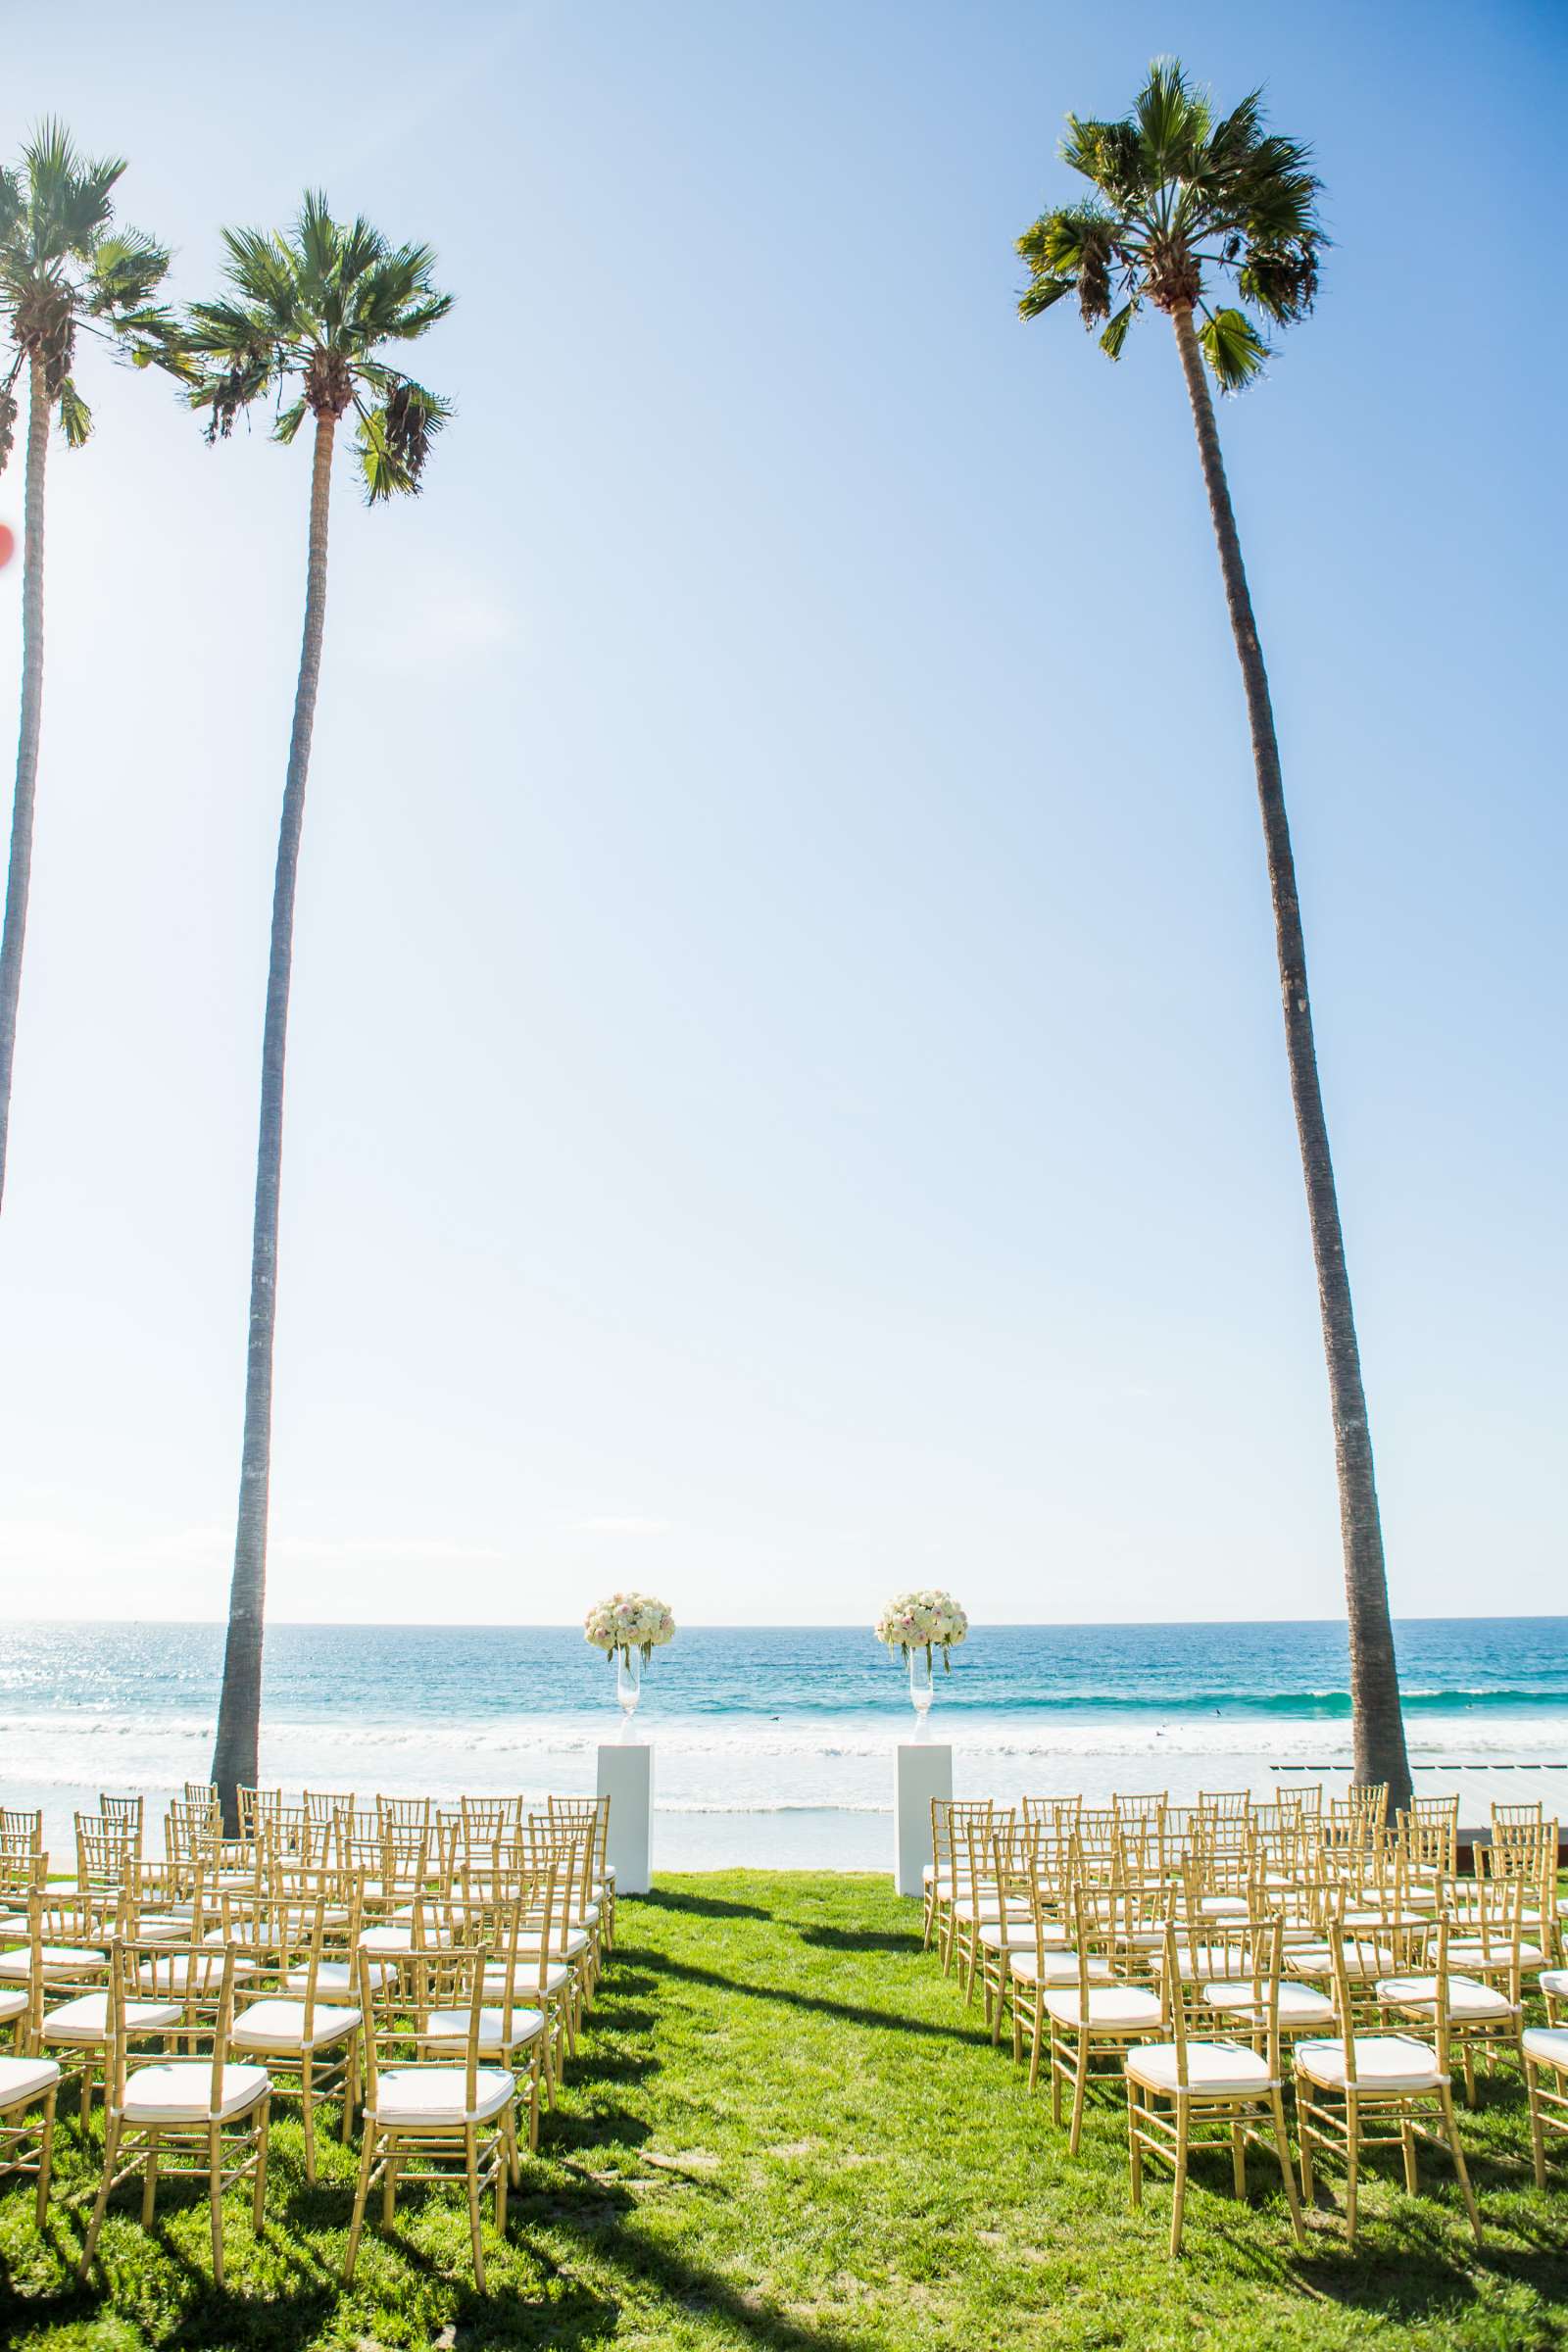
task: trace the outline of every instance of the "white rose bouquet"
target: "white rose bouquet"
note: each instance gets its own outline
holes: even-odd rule
[[[901,1594],[887,1604],[875,1624],[876,1638],[906,1660],[912,1650],[941,1648],[946,1672],[951,1670],[950,1649],[967,1639],[968,1617],[949,1592],[939,1589],[923,1589]]]
[[[667,1604],[648,1594],[617,1592],[590,1609],[584,1621],[585,1641],[612,1658],[618,1652],[624,1653],[629,1666],[631,1652],[638,1649],[646,1665],[654,1648],[668,1644],[675,1633],[675,1622]]]

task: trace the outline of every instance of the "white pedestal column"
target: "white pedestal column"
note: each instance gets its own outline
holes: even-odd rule
[[[901,1895],[921,1895],[924,1866],[932,1858],[931,1800],[953,1796],[953,1750],[950,1744],[901,1741],[896,1750],[895,1858],[895,1889]]]
[[[653,1790],[653,1748],[648,1742],[602,1743],[598,1749],[597,1791],[611,1798],[606,1858],[614,1870],[617,1894],[633,1895],[648,1892],[651,1882]]]

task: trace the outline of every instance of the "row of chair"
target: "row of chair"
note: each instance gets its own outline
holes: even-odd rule
[[[215,2274],[222,2281],[222,2193],[249,2180],[258,2227],[264,2211],[270,2110],[280,2096],[301,2107],[307,2180],[316,2179],[318,2110],[336,2101],[345,2142],[361,2117],[361,2159],[344,2275],[353,2278],[368,2198],[378,2184],[387,2228],[400,2182],[448,2177],[455,2162],[466,2185],[475,2275],[482,2287],[481,2201],[490,2193],[504,2230],[508,2187],[521,2179],[517,2104],[526,2106],[528,2147],[538,2145],[541,2102],[553,2108],[613,1938],[613,1873],[608,1861],[609,1799],[552,1797],[535,1813],[518,1800],[464,1799],[454,1835],[421,1800],[340,1801],[337,1833],[325,1843],[292,1835],[292,1817],[311,1812],[255,1790],[243,1836],[226,1838],[214,1791],[186,1789],[166,1818],[165,1858],[143,1859],[139,1799],[104,1796],[96,1816],[78,1819],[75,1877],[53,1879],[36,1818],[0,1813],[0,2025],[12,2028],[12,2054],[0,2057],[0,2172],[33,2178],[40,2227],[48,2207],[58,2097],[74,2080],[83,2132],[101,2079],[105,2121],[100,2181],[79,2263],[86,2277],[114,2189],[139,2175],[144,2225],[153,2218],[160,2169],[173,2162],[204,2177],[211,2202]]]
[[[1287,2132],[1286,2097],[1294,2092],[1301,2198],[1327,2154],[1346,2164],[1348,2235],[1353,2243],[1362,2150],[1389,2144],[1401,2148],[1407,2186],[1415,2188],[1417,2140],[1436,2139],[1450,2155],[1473,2229],[1481,2230],[1451,2099],[1455,2064],[1475,2104],[1477,2068],[1511,2059],[1523,2072],[1537,2182],[1545,2185],[1547,2139],[1568,2136],[1568,1968],[1559,1965],[1568,1906],[1557,1891],[1558,1826],[1526,1806],[1497,1817],[1475,1876],[1458,1874],[1454,1802],[1387,1818],[1386,1790],[1361,1789],[1323,1808],[1319,1792],[1299,1789],[1279,1805],[1256,1807],[1240,1791],[1179,1809],[1152,1795],[1088,1809],[1076,1796],[1030,1798],[1017,1807],[946,1799],[933,1804],[925,1936],[971,2001],[982,1991],[995,2041],[1009,2028],[1014,2062],[1027,2063],[1030,2088],[1047,2069],[1056,2122],[1070,2099],[1069,2153],[1077,2155],[1089,2090],[1109,2076],[1125,2097],[1132,2199],[1141,2203],[1147,2164],[1168,2161],[1176,2179],[1170,2248],[1180,2249],[1189,2153],[1207,2144],[1229,2145],[1240,2191],[1249,2141],[1266,2141],[1278,2164],[1298,2240],[1302,2225]],[[1529,1999],[1543,2002],[1544,2023],[1526,2018]]]

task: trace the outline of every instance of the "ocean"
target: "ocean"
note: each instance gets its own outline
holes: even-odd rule
[[[1342,1782],[1349,1766],[1347,1642],[1342,1624],[975,1627],[937,1685],[931,1736],[953,1741],[958,1793],[1081,1790],[1090,1796],[1164,1788],[1180,1802],[1206,1788],[1250,1787],[1260,1796],[1295,1778]],[[782,1867],[883,1868],[889,1859],[892,1747],[913,1728],[905,1673],[864,1628],[684,1628],[647,1668],[636,1732],[656,1744],[657,1862],[669,1869],[752,1862]],[[594,1785],[596,1744],[618,1737],[613,1669],[574,1628],[273,1625],[267,1641],[262,1781],[371,1793],[583,1790]],[[220,1626],[157,1624],[0,1626],[0,1805],[44,1805],[52,1838],[69,1851],[72,1813],[107,1789],[143,1789],[156,1804],[183,1780],[208,1776],[222,1642]],[[1493,1798],[1544,1795],[1549,1814],[1568,1815],[1568,1619],[1405,1620],[1396,1629],[1411,1754],[1419,1790],[1458,1789],[1464,1821],[1485,1820]]]

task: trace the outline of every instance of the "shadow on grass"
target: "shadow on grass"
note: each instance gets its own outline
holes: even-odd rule
[[[635,1899],[642,1908],[689,1916],[721,1917],[743,1917],[773,1921],[777,1915],[765,1906],[704,1894],[655,1889]]]
[[[917,1930],[888,1933],[828,1927],[806,1926],[799,1929],[800,1940],[813,1947],[830,1951],[899,1954],[910,1958],[918,1958],[922,1950],[921,1936]]]
[[[666,1976],[711,1986],[724,1993],[828,2016],[870,2030],[895,2033],[904,2037],[922,2037],[973,2045],[991,2044],[990,2031],[982,2027],[950,2026],[913,2017],[902,2011],[886,2011],[780,1986],[757,1984],[690,1963],[664,1958],[660,1965]]]

